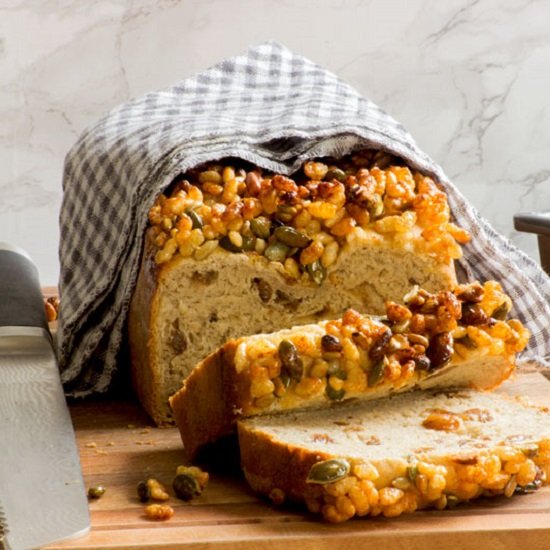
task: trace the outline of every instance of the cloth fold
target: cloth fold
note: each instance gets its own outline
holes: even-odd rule
[[[533,333],[525,358],[550,363],[550,279],[532,260],[491,227],[448,179],[441,168],[419,149],[411,136],[397,121],[330,72],[275,42],[266,42],[162,91],[152,92],[117,107],[84,132],[65,158],[60,226],[60,313],[58,333],[58,352],[62,378],[67,395],[77,397],[107,390],[112,382],[123,341],[127,312],[137,275],[148,211],[155,199],[177,175],[198,164],[227,157],[238,157],[270,170],[290,175],[308,158],[327,155],[338,156],[367,146],[382,149],[403,158],[410,166],[436,178],[446,189],[455,222],[472,232],[473,241],[465,247],[460,266],[470,279],[498,279],[515,303],[513,314],[520,318]]]

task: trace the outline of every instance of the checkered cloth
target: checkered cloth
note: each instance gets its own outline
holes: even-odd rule
[[[527,356],[550,359],[550,280],[533,261],[490,227],[428,156],[420,150],[405,129],[380,108],[326,70],[272,41],[252,48],[170,88],[149,94],[117,107],[85,131],[66,157],[63,186],[64,194],[60,216],[61,312],[59,321],[58,348],[62,378],[68,395],[81,396],[109,389],[117,368],[129,303],[136,280],[148,211],[155,199],[180,172],[203,162],[230,156],[242,158],[267,169],[290,175],[308,158],[327,155],[338,156],[363,147],[381,148],[405,159],[409,165],[435,177],[445,186],[456,222],[471,232],[474,240],[466,248],[461,266],[469,278],[500,280],[515,303],[515,312],[533,333]]]

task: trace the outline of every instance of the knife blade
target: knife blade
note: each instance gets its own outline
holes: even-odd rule
[[[85,534],[90,526],[88,505],[72,423],[63,391],[45,313],[37,268],[24,250],[5,243],[0,243],[0,497],[4,515],[3,544],[11,550],[24,550],[41,546],[70,537]]]

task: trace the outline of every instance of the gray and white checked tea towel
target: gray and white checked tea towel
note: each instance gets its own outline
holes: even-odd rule
[[[470,278],[500,280],[516,305],[513,313],[522,319],[533,334],[527,357],[550,360],[550,280],[535,263],[490,227],[447,178],[440,167],[421,151],[404,128],[386,113],[328,71],[274,42],[262,44],[162,91],[153,92],[115,108],[81,135],[66,157],[63,184],[64,196],[60,215],[61,307],[57,340],[62,377],[68,395],[77,396],[108,390],[116,370],[128,307],[136,278],[148,211],[156,196],[181,172],[202,162],[229,156],[241,157],[267,169],[290,175],[307,158],[324,155],[338,155],[366,146],[384,149],[405,159],[410,165],[438,179],[446,187],[452,212],[458,224],[472,232],[473,242],[466,246],[462,266]]]

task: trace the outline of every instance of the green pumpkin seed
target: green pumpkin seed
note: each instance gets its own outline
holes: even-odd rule
[[[219,245],[226,250],[230,251],[231,252],[242,252],[242,247],[238,247],[232,242],[228,236],[225,236],[219,241]]]
[[[384,371],[384,361],[383,359],[372,365],[368,374],[368,387],[372,387],[379,383],[383,377]]]
[[[367,208],[372,219],[376,219],[380,217],[384,212],[384,206],[383,201],[380,195],[374,194],[370,199]]]
[[[187,212],[186,213],[192,221],[192,229],[202,229],[202,228],[204,224],[202,218],[199,214],[192,210],[191,210]]]
[[[289,246],[289,247],[304,248],[310,244],[311,240],[308,236],[298,231],[292,227],[288,226],[280,226],[275,229],[274,232],[275,237],[281,242]]]
[[[279,205],[276,214],[276,218],[281,221],[287,223],[291,221],[297,213],[297,208],[293,206],[287,205]]]
[[[313,484],[326,484],[333,483],[347,476],[351,468],[350,463],[345,459],[331,459],[316,463],[311,468],[306,482]]]
[[[287,256],[289,251],[289,247],[283,243],[278,241],[273,241],[275,242],[269,244],[265,250],[264,255],[268,260],[273,261],[284,262]]]
[[[198,480],[192,475],[188,473],[180,473],[175,476],[172,485],[176,496],[184,501],[188,501],[200,495],[202,491]]]
[[[418,473],[418,468],[416,465],[412,465],[407,467],[407,476],[412,483],[415,483]]]
[[[243,235],[242,238],[242,250],[245,251],[250,251],[255,250],[256,240],[256,238],[252,236],[247,235]]]
[[[505,320],[507,315],[510,312],[508,304],[504,302],[492,313],[491,317],[497,320]]]
[[[342,380],[347,380],[347,372],[345,371],[343,363],[339,360],[329,360],[328,363],[327,374],[330,376],[334,376]]]
[[[89,488],[87,494],[90,499],[98,499],[102,497],[106,491],[105,487],[101,485],[97,485]]]
[[[344,398],[345,394],[345,390],[342,388],[339,390],[334,389],[330,384],[331,383],[327,383],[325,391],[327,397],[332,401],[340,401]]]
[[[271,221],[264,217],[258,217],[250,221],[250,228],[256,237],[263,239],[268,239],[271,233]]]
[[[326,277],[326,270],[319,260],[317,260],[306,266],[306,269],[310,276],[313,281],[318,285],[322,284]]]
[[[454,508],[459,504],[459,498],[456,496],[452,494],[448,494],[447,496],[446,494],[447,500],[447,508],[453,509]]]
[[[346,179],[346,175],[344,171],[338,168],[330,168],[324,178],[325,181],[331,181],[335,179],[340,182],[344,182]]]

